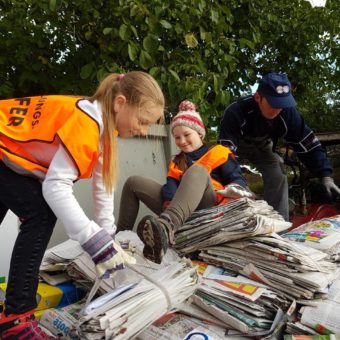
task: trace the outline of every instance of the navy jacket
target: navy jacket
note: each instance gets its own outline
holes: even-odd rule
[[[217,168],[212,171],[211,177],[220,182],[224,186],[232,182],[241,185],[242,187],[246,187],[246,182],[243,176],[242,176],[240,167],[237,161],[233,157],[229,157],[227,161],[223,164]],[[163,201],[171,201],[180,183],[180,182],[175,179],[171,177],[167,177],[167,181],[165,185],[163,185],[161,192]],[[211,146],[207,144],[205,144],[198,149],[192,152],[186,154],[187,161],[187,165],[190,166],[196,162],[199,159],[208,151]]]
[[[247,137],[262,139],[268,138],[275,140],[282,138],[291,146],[299,158],[310,171],[321,177],[330,176],[332,172],[332,166],[320,142],[313,132],[306,124],[301,114],[294,107],[283,109],[278,116],[273,119],[267,119],[262,116],[260,109],[253,96],[248,96],[228,106],[221,121],[219,141],[222,145],[227,145],[232,151],[236,152],[237,147],[241,139],[247,140]]]

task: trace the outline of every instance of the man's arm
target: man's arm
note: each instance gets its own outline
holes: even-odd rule
[[[340,195],[340,190],[334,182],[333,178],[331,177],[333,170],[331,163],[326,154],[326,153],[319,140],[314,133],[305,123],[303,118],[299,112],[294,109],[290,109],[290,114],[286,116],[287,129],[287,133],[285,137],[286,141],[292,146],[298,157],[305,166],[313,173],[320,177],[323,184],[329,196],[332,196],[333,191],[336,195]],[[286,117],[283,114],[282,117]]]
[[[287,126],[287,132],[284,138],[293,149],[303,164],[313,173],[320,177],[330,176],[332,173],[332,166],[330,161],[327,157],[326,153],[319,140],[305,122],[301,114],[296,109],[290,108],[292,109],[286,109],[281,116]]]
[[[226,109],[220,123],[219,143],[228,147],[235,153],[236,151],[242,135],[242,131],[241,129],[245,122],[241,108],[239,103],[235,102],[228,107]]]

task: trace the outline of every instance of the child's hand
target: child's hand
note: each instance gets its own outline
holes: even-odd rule
[[[83,249],[90,255],[95,265],[96,269],[97,276],[101,278],[108,278],[113,273],[117,270],[124,269],[125,267],[125,263],[136,264],[136,259],[126,253],[118,243],[115,242],[106,230],[102,229],[95,234],[87,241],[82,245]]]
[[[250,191],[249,189],[245,188],[240,185],[235,183],[231,183],[231,184],[225,186],[225,188],[221,190],[217,190],[216,193],[228,198],[239,198],[246,197],[255,199],[255,194]]]
[[[103,256],[102,261],[97,262],[94,258],[94,261],[96,265],[96,270],[97,276],[105,279],[110,277],[116,270],[125,269],[125,263],[134,264],[136,263],[136,259],[128,254],[125,250],[123,250],[119,244],[113,241],[102,253]]]

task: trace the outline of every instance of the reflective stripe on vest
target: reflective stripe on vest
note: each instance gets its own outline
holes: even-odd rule
[[[194,163],[192,166],[197,165],[201,165],[205,167],[210,175],[212,171],[220,166],[226,162],[232,153],[230,149],[224,146],[220,145],[216,145],[211,148],[200,158],[196,161]],[[169,168],[167,176],[175,179],[179,181],[183,175],[183,171],[178,168],[172,160],[169,165]],[[225,188],[222,184],[211,177],[211,181],[215,190],[219,190]],[[230,200],[221,195],[217,194],[217,203],[220,204],[229,202]]]
[[[99,125],[93,118],[79,108],[78,103],[82,98],[69,96],[56,96],[45,96],[29,97],[5,100],[0,101],[0,158],[5,158],[26,170],[32,173],[39,171],[46,173],[48,169],[41,164],[30,154],[25,149],[25,142],[40,142],[42,147],[47,143],[52,143],[58,135],[61,142],[72,158],[78,170],[79,178],[87,178],[91,176],[93,168],[99,156]]]

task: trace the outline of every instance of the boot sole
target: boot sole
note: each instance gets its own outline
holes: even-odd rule
[[[165,232],[160,224],[156,220],[153,216],[145,216],[139,223],[137,227],[137,234],[144,244],[143,255],[148,259],[158,264],[162,262],[163,257],[165,254],[168,246],[168,242],[166,238]],[[146,230],[146,233],[152,237],[144,237],[144,230]]]

